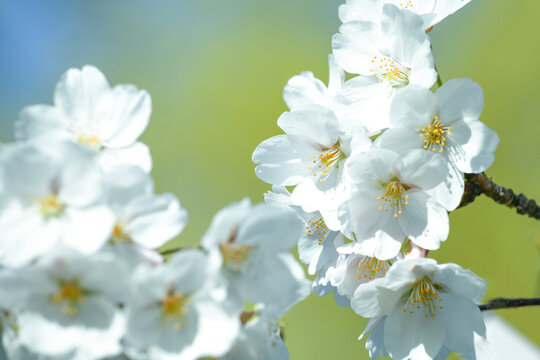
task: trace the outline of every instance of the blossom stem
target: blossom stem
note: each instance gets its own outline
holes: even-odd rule
[[[160,255],[164,256],[168,255],[173,254],[180,251],[190,249],[199,249],[202,247],[199,245],[193,245],[191,246],[186,246],[168,249],[158,251]]]
[[[498,298],[494,298],[489,303],[485,304],[479,305],[480,310],[483,311],[499,309],[506,308],[512,308],[528,306],[540,305],[540,298],[518,298],[512,299]]]
[[[484,194],[496,202],[507,206],[511,208],[515,207],[518,214],[527,215],[535,219],[540,220],[540,208],[533,199],[529,199],[523,194],[516,195],[512,190],[496,185],[484,172],[477,174],[465,174],[466,179],[464,195],[458,208],[465,206],[473,202],[477,196],[483,193]]]

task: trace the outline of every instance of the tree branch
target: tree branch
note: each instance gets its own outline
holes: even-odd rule
[[[157,251],[163,256],[169,255],[177,252],[180,251],[188,249],[199,249],[202,247],[199,245],[195,245],[191,246],[187,246],[162,250]]]
[[[498,298],[494,298],[489,303],[485,304],[479,305],[480,310],[483,311],[499,309],[506,308],[514,308],[528,306],[540,305],[540,298],[518,298],[512,299]]]
[[[496,202],[507,206],[511,208],[516,208],[517,213],[520,214],[527,215],[538,220],[540,219],[540,208],[533,199],[529,199],[523,194],[516,195],[511,189],[507,189],[496,184],[483,173],[478,174],[465,174],[466,181],[464,194],[461,202],[458,208],[465,206],[474,201],[476,197],[482,193],[494,200]]]

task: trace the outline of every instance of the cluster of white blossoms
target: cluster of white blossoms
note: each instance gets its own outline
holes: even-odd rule
[[[385,355],[402,360],[445,359],[453,350],[466,359],[476,359],[474,336],[485,336],[485,328],[478,305],[486,289],[486,283],[471,272],[453,264],[440,265],[427,258],[429,251],[438,249],[449,233],[448,213],[458,207],[464,192],[464,173],[480,173],[491,166],[499,139],[495,132],[479,121],[484,102],[482,88],[470,79],[454,79],[440,84],[435,92],[431,90],[438,78],[428,33],[434,25],[467,4],[468,0],[347,0],[339,9],[339,17],[343,23],[332,40],[332,53],[329,57],[329,85],[325,85],[310,72],[304,72],[290,79],[284,89],[283,97],[290,110],[282,114],[276,123],[285,133],[263,141],[255,150],[252,157],[258,178],[273,185],[272,191],[266,194],[266,202],[273,206],[294,209],[304,220],[304,232],[298,243],[299,259],[307,265],[309,273],[316,276],[312,284],[312,291],[322,296],[333,291],[338,304],[351,307],[357,314],[371,319],[361,338],[368,334],[366,346],[373,360]]]
[[[253,206],[247,199],[229,206],[218,213],[199,245],[179,250],[167,259],[158,249],[181,232],[187,221],[187,212],[172,193],[155,194],[150,172],[152,163],[148,148],[137,140],[147,126],[151,112],[151,100],[148,93],[131,85],[110,86],[101,72],[91,65],[68,70],[60,80],[54,94],[54,105],[35,105],[24,108],[15,126],[15,142],[0,147],[0,357],[12,360],[92,360],[103,359],[116,360],[287,359],[288,352],[281,338],[282,317],[289,308],[310,294],[310,285],[301,266],[289,252],[302,234],[302,219],[291,209],[260,204]]]
[[[67,70],[54,92],[54,105],[35,105],[24,108],[15,126],[15,143],[0,145],[0,355],[12,360],[174,360],[281,360],[290,358],[283,340],[284,314],[312,291],[321,296],[333,292],[337,303],[370,320],[361,337],[367,336],[366,347],[373,359],[384,356],[405,360],[445,359],[452,350],[469,360],[477,359],[473,337],[486,335],[478,304],[486,290],[486,281],[454,264],[440,265],[427,254],[438,249],[449,233],[448,212],[459,206],[464,190],[464,173],[481,173],[492,164],[499,137],[479,120],[483,106],[483,92],[471,79],[455,79],[439,85],[435,93],[430,89],[438,79],[428,33],[433,26],[466,4],[467,0],[349,0],[338,9],[342,25],[332,41],[333,54],[329,55],[330,79],[327,87],[308,71],[290,79],[283,92],[289,109],[277,121],[284,133],[262,142],[253,153],[257,177],[273,185],[262,204],[252,205],[248,199],[232,204],[217,213],[199,245],[176,250],[170,257],[159,248],[179,234],[187,223],[187,213],[173,194],[154,194],[149,148],[137,140],[147,126],[151,112],[151,96],[132,85],[110,86],[101,72],[92,66]],[[307,280],[302,267],[290,252],[295,245],[314,282]]]

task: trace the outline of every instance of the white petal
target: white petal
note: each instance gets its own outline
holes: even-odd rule
[[[396,306],[401,296],[401,293],[390,290],[382,286],[384,283],[384,279],[377,279],[370,282],[359,285],[355,292],[353,297],[351,300],[351,308],[358,314],[362,316],[371,318],[379,316],[383,316],[391,313]]]
[[[148,248],[154,249],[162,245],[179,234],[183,229],[187,223],[188,217],[187,211],[181,207],[177,198],[171,194],[167,193],[159,196],[147,197],[142,197],[133,200],[129,207],[129,212],[133,220],[128,223],[124,229],[134,241]]]
[[[394,127],[411,127],[414,129],[419,129],[429,125],[437,113],[437,98],[429,89],[413,86],[408,86],[395,93],[390,109],[390,121]]]
[[[304,180],[309,172],[308,167],[308,160],[317,152],[316,148],[296,137],[284,135],[278,135],[264,141],[256,148],[252,156],[253,163],[258,164],[255,170],[256,175],[262,180],[269,183],[283,186],[296,185]]]
[[[456,120],[469,118],[476,119],[480,118],[484,103],[484,98],[481,86],[470,79],[466,78],[449,80],[444,85],[435,92],[439,103],[439,116],[442,123],[449,124]]]
[[[449,232],[449,220],[447,210],[430,198],[427,200],[427,224],[423,232],[419,233],[410,234],[409,237],[414,244],[425,249],[434,250],[438,249],[440,247],[440,243],[447,239]]]
[[[339,33],[333,36],[332,41],[333,54],[338,65],[346,71],[350,73],[359,74],[367,76],[371,75],[370,71],[372,67],[371,59],[375,56],[380,55],[378,43],[380,40],[380,28],[378,24],[372,22],[356,21],[351,21],[340,26]]]
[[[309,71],[305,71],[298,75],[291,78],[288,82],[284,89],[283,94],[284,101],[291,110],[307,105],[314,104],[319,104],[324,106],[328,105],[328,99],[326,86],[318,79],[314,77],[313,73]]]
[[[477,305],[469,299],[447,293],[441,293],[442,303],[443,308],[441,314],[445,319],[447,330],[447,335],[444,344],[449,349],[458,353],[465,359],[476,360],[474,337],[474,333],[485,336],[486,329],[481,312]]]
[[[152,109],[151,99],[149,94],[146,91],[137,89],[134,85],[118,85],[101,97],[94,114],[95,117],[99,119],[100,128],[98,137],[102,140],[104,146],[115,148],[124,147],[132,145],[147,127]]]
[[[446,179],[448,171],[445,159],[439,154],[434,154],[421,149],[406,151],[398,160],[395,166],[399,174],[400,181],[406,184],[413,185],[425,190],[430,189],[436,186]]]
[[[15,129],[14,136],[16,140],[26,140],[38,138],[45,138],[48,140],[73,140],[73,135],[69,130],[69,125],[62,112],[57,107],[46,105],[35,105],[25,107],[20,113],[19,118],[15,124]]]
[[[445,180],[435,187],[427,191],[431,198],[435,200],[443,206],[446,210],[451,211],[455,209],[460,204],[464,190],[464,174],[458,169],[454,163],[450,161],[446,161],[448,168],[448,175]]]
[[[494,152],[499,142],[499,138],[496,132],[492,130],[480,121],[472,119],[457,122],[453,126],[452,131],[456,133],[456,137],[452,143],[452,148],[450,154],[451,159],[456,163],[458,169],[466,173],[479,173],[490,167],[494,160]],[[465,137],[460,133],[467,133],[471,136]]]
[[[384,131],[375,141],[375,145],[379,147],[387,149],[400,153],[404,153],[410,150],[419,149],[423,148],[423,140],[419,136],[418,132],[414,130],[407,128],[391,128]]]
[[[433,359],[439,352],[444,343],[446,335],[445,319],[440,313],[434,316],[425,317],[423,311],[415,311],[412,315],[408,312],[403,312],[401,307],[395,307],[393,311],[388,315],[384,324],[384,342],[386,350],[392,358],[405,360],[409,358],[416,359]]]
[[[485,292],[486,292],[487,282],[476,275],[470,270],[466,270],[455,264],[442,264],[434,274],[431,279],[436,283],[442,284],[453,294],[471,299],[476,302],[480,302]]]
[[[148,146],[140,142],[136,142],[130,146],[119,148],[105,148],[98,154],[97,158],[100,165],[106,172],[116,166],[126,165],[127,166],[137,166],[147,173],[150,173],[152,166],[152,158]]]
[[[97,106],[100,100],[106,93],[111,90],[104,76],[96,67],[86,65],[80,70],[71,68],[64,74],[63,74],[56,87],[54,95],[54,104],[63,111],[72,123],[82,123],[87,122]]]
[[[337,118],[333,111],[329,108],[317,105],[309,105],[282,114],[278,120],[278,126],[288,135],[292,135],[302,137],[323,147],[329,147],[335,145],[340,134],[339,127],[339,123]]]
[[[303,228],[303,224],[299,216],[291,208],[274,208],[262,203],[254,206],[249,215],[239,226],[238,232],[236,236],[236,242],[243,244],[256,246],[266,252],[285,252],[295,245],[300,237]]]

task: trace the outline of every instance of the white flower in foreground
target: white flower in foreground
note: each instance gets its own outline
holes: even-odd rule
[[[122,267],[109,255],[100,253],[90,256],[84,256],[70,250],[59,248],[47,254],[31,265],[15,269],[4,269],[0,274],[0,286],[3,290],[0,296],[0,305],[16,315],[18,328],[18,335],[20,343],[33,352],[49,355],[61,355],[71,351],[80,351],[85,347],[89,349],[97,346],[97,340],[107,336],[107,341],[93,351],[107,351],[98,357],[120,351],[118,343],[123,334],[118,305],[124,300],[127,288],[126,283],[127,275]]]
[[[103,74],[94,66],[84,66],[81,70],[72,68],[63,75],[56,87],[54,95],[54,105],[35,105],[24,108],[21,112],[19,120],[15,124],[15,140],[51,139],[72,141],[86,146],[94,151],[101,165],[106,168],[119,164],[138,165],[148,173],[153,165],[148,148],[137,140],[147,126],[151,112],[151,98],[146,91],[137,89],[134,85],[118,85],[111,88]]]
[[[416,360],[444,358],[449,349],[458,353],[465,359],[475,359],[474,334],[485,336],[485,326],[479,309],[476,303],[480,301],[486,289],[486,282],[475,275],[471,271],[465,270],[455,264],[438,265],[433,259],[417,258],[398,261],[392,266],[385,277],[359,286],[351,303],[351,308],[361,316],[372,318],[362,336],[371,331],[366,345],[373,360],[388,353],[394,359],[407,359]]]
[[[430,46],[430,41],[424,30],[421,18],[412,12],[401,10],[392,4],[386,4],[383,8],[382,17],[369,21],[354,21],[343,24],[340,28],[340,33],[334,35],[332,43],[333,51],[337,64],[347,72],[367,76],[375,76],[382,82],[394,88],[414,85],[429,88],[433,85],[437,78]]]
[[[0,219],[0,264],[15,266],[23,264],[48,251],[59,244],[69,247],[86,254],[95,252],[106,242],[113,227],[114,218],[110,212],[103,204],[103,191],[102,176],[90,152],[72,143],[57,143],[53,144],[17,144],[4,148],[4,153],[0,161],[0,166],[5,172],[4,184],[5,192],[1,194]]]
[[[341,128],[335,113],[330,109],[317,105],[308,105],[283,114],[278,120],[278,125],[285,131],[286,135],[278,135],[264,141],[255,149],[252,158],[257,165],[255,172],[260,179],[271,184],[284,186],[298,185],[293,192],[293,202],[307,212],[320,211],[323,215],[327,224],[336,230],[332,224],[337,223],[329,217],[335,217],[335,213],[341,192],[344,185],[343,165],[346,158],[354,153],[363,151],[371,145],[371,141],[367,136],[362,127],[358,127],[355,132],[344,132]]]
[[[345,4],[340,5],[339,10],[339,17],[343,23],[354,21],[369,21],[377,18],[381,16],[383,6],[386,4],[393,4],[402,8],[413,12],[419,15],[422,19],[424,24],[424,28],[428,29],[446,18],[470,2],[470,0],[346,0]]]
[[[352,157],[348,163],[348,170],[353,181],[350,197],[339,207],[338,215],[346,236],[361,243],[366,255],[373,256],[381,260],[389,259],[397,255],[406,236],[414,243],[423,248],[433,250],[437,249],[442,241],[446,240],[449,232],[448,214],[444,207],[429,195],[428,191],[442,182],[447,177],[447,169],[443,157],[421,150],[412,150],[401,154],[385,149],[372,148],[369,152]]]
[[[115,225],[109,240],[113,243],[127,242],[149,249],[155,249],[161,246],[181,232],[187,222],[187,211],[181,207],[177,198],[171,194],[155,195],[152,178],[138,167],[117,166],[104,175],[108,194],[106,202],[116,218]]]
[[[209,262],[205,254],[198,250],[191,249],[179,252],[163,265],[152,268],[142,265],[134,275],[131,294],[128,304],[128,319],[126,339],[134,347],[148,352],[152,359],[195,359],[202,356],[221,356],[229,349],[236,337],[239,326],[239,312],[233,312],[216,301],[210,296],[209,289],[213,276]]]
[[[218,212],[213,219],[209,229],[201,241],[202,246],[208,251],[214,266],[220,269],[220,273],[229,285],[229,297],[232,305],[242,311],[245,301],[263,305],[269,317],[279,318],[292,306],[309,295],[309,282],[305,277],[303,269],[289,252],[296,243],[301,234],[302,224],[300,219],[293,210],[282,208],[273,208],[264,203],[251,206],[250,201],[246,199],[241,202],[232,204]]]
[[[448,210],[452,210],[459,205],[464,187],[463,173],[478,173],[487,169],[494,162],[494,153],[499,141],[497,134],[478,119],[482,111],[484,100],[481,87],[470,79],[455,79],[445,83],[435,94],[428,90],[420,88],[412,88],[406,89],[396,95],[390,111],[392,126],[376,140],[377,145],[400,152],[412,149],[423,149],[440,154],[447,160],[449,173],[448,177],[434,195],[441,203],[445,203]]]

